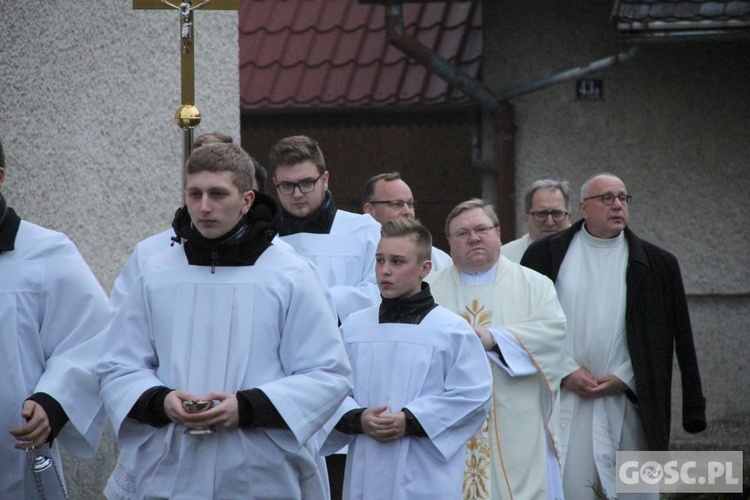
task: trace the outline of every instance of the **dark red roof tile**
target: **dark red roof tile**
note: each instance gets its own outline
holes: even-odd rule
[[[247,0],[242,2],[240,10],[240,77],[242,110],[249,112],[262,112],[275,109],[375,107],[436,104],[463,104],[469,102],[466,97],[387,42],[384,7],[378,4],[361,4],[354,0]],[[482,62],[481,0],[473,0],[466,2],[403,4],[404,31],[425,46],[473,77],[477,77]]]

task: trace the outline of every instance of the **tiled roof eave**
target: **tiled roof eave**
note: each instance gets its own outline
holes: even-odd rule
[[[660,20],[627,22],[620,20],[616,26],[619,32],[646,31],[660,31],[671,32],[678,31],[699,33],[703,31],[715,31],[720,30],[729,33],[735,30],[750,30],[750,19],[748,20],[733,20],[721,21],[707,20],[698,22],[694,21],[664,21]]]

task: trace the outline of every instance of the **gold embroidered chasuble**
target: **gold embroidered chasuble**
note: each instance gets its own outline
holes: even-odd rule
[[[528,353],[538,372],[532,375],[512,377],[494,362],[490,362],[493,375],[493,401],[486,424],[467,444],[464,483],[464,499],[546,499],[546,460],[548,439],[557,446],[555,432],[556,402],[564,364],[566,321],[552,282],[540,274],[514,263],[501,255],[493,285],[465,286],[460,284],[459,272],[454,266],[428,277],[433,295],[437,303],[459,314],[474,327],[504,327],[516,338],[520,346]]]

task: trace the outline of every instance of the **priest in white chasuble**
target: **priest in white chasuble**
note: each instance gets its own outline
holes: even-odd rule
[[[40,454],[52,458],[56,469],[40,473],[47,498],[65,498],[59,449],[59,443],[73,454],[88,458],[95,454],[105,421],[102,403],[98,395],[98,380],[93,371],[97,359],[86,348],[93,337],[105,329],[111,318],[111,311],[105,293],[73,243],[64,235],[21,219],[0,192],[0,369],[2,373],[0,387],[0,499],[38,498],[40,494],[28,459]],[[0,189],[4,186],[5,168],[3,149],[0,144]],[[55,473],[61,474],[59,483]]]
[[[493,208],[477,198],[457,205],[448,216],[445,226],[454,266],[428,277],[436,302],[461,315],[473,328],[483,343],[493,374],[493,402],[486,424],[467,446],[464,486],[464,499],[554,499],[563,497],[556,439],[556,403],[563,369],[565,346],[565,318],[552,282],[540,274],[512,262],[500,255],[501,244],[499,223]]]
[[[376,257],[376,273],[383,300],[380,304],[351,314],[341,328],[354,375],[354,390],[326,426],[330,433],[322,451],[335,450],[349,442],[343,497],[347,499],[375,499],[408,500],[420,498],[462,499],[465,444],[482,426],[486,418],[492,391],[492,378],[481,342],[468,324],[459,316],[436,304],[423,278],[430,272],[431,237],[428,230],[416,220],[398,218],[384,223]]]
[[[270,233],[278,229],[278,220],[255,216],[275,200],[252,190],[253,167],[249,156],[236,144],[207,144],[194,150],[187,163],[186,206],[177,213],[174,226],[183,242],[148,259],[116,315],[108,335],[110,354],[98,365],[103,398],[123,452],[133,457],[131,470],[110,479],[109,491],[118,499],[111,482],[132,481],[118,485],[126,498],[326,498],[326,486],[316,462],[312,437],[332,415],[351,388],[351,372],[345,351],[324,293],[308,263],[291,252],[272,246]],[[207,402],[207,408],[192,413],[192,402]]]

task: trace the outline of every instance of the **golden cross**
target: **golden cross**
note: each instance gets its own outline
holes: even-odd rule
[[[175,116],[175,120],[180,128],[186,130],[195,128],[200,122],[201,116],[195,105],[194,63],[194,11],[199,9],[204,10],[239,10],[240,0],[184,0],[180,2],[176,0],[133,0],[133,9],[140,10],[162,10],[171,9],[178,10],[180,15],[181,75],[181,105]]]
[[[181,75],[181,104],[174,117],[176,123],[183,131],[183,168],[193,149],[193,129],[198,126],[201,120],[201,113],[195,105],[194,65],[194,11],[199,9],[208,10],[239,10],[240,0],[198,0],[194,6],[194,0],[184,0],[178,3],[172,3],[178,0],[133,0],[133,10],[157,10],[174,9],[179,11],[180,17]],[[186,173],[182,167],[182,173],[183,199],[186,179]]]

